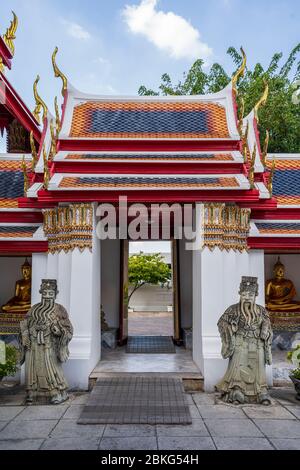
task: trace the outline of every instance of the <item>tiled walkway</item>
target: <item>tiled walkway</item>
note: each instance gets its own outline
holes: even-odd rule
[[[156,335],[173,336],[174,332],[174,327],[173,312],[129,312],[128,317],[128,332],[130,336],[139,335]]]
[[[78,425],[77,421],[89,393],[73,394],[68,403],[57,406],[21,406],[24,395],[0,395],[0,450],[9,449],[70,449],[147,450],[191,450],[214,449],[300,449],[300,402],[295,401],[295,392],[291,389],[272,389],[273,403],[272,407],[252,406],[237,407],[216,403],[215,396],[211,394],[199,393],[187,395],[193,421],[191,425]]]

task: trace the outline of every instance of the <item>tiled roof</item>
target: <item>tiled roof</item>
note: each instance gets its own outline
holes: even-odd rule
[[[228,129],[225,108],[217,103],[190,101],[153,101],[89,101],[74,107],[71,128],[70,137],[83,138],[156,138],[160,139],[167,138],[230,138]]]
[[[257,228],[261,234],[300,234],[300,223],[286,222],[256,222],[255,224]]]
[[[38,228],[37,226],[22,226],[18,225],[14,226],[12,225],[8,225],[6,226],[0,226],[0,239],[3,238],[31,238]]]
[[[278,159],[276,157],[276,168],[273,181],[273,195],[277,198],[278,205],[300,205],[300,160]],[[267,163],[267,167],[271,168],[272,163],[270,160]]]
[[[180,154],[176,153],[172,154],[160,153],[138,154],[79,154],[70,153],[64,158],[67,160],[102,160],[100,161],[114,160],[143,161],[169,160],[184,161],[202,161],[206,160],[211,161],[234,161],[232,154],[228,153],[216,153]]]
[[[0,160],[0,207],[11,208],[18,208],[18,198],[22,197],[24,193],[24,180],[23,173],[21,169],[21,161],[15,160]]]
[[[154,188],[177,188],[181,189],[206,188],[235,188],[239,187],[239,184],[235,177],[188,177],[179,175],[177,176],[166,176],[162,177],[152,176],[144,176],[138,175],[136,176],[96,176],[74,177],[64,176],[59,184],[59,188],[69,188],[80,189],[84,188],[99,189],[110,188],[114,189],[123,188],[133,189]]]

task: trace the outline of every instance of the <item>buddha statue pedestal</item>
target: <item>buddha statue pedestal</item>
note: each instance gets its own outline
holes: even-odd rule
[[[270,319],[274,330],[278,330],[299,331],[300,327],[300,301],[293,300],[296,296],[296,290],[292,281],[284,278],[285,272],[285,268],[278,257],[278,260],[274,266],[274,278],[267,281],[266,284],[266,307],[269,313]]]
[[[0,308],[0,335],[18,335],[20,332],[20,323],[25,317],[31,306],[31,266],[26,259],[21,269],[23,278],[17,281],[15,287],[15,296]]]

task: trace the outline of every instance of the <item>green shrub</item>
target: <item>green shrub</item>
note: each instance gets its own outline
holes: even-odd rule
[[[295,367],[296,368],[292,370],[291,373],[293,376],[295,378],[300,380],[300,344],[298,344],[295,348],[287,353],[287,358]]]
[[[14,347],[10,345],[6,345],[6,363],[4,364],[0,364],[0,378],[2,378],[6,376],[13,375],[17,372],[17,366],[18,356],[17,349]]]

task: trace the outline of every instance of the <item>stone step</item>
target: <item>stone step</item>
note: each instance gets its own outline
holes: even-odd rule
[[[89,377],[89,390],[91,390],[95,384],[98,378],[126,377],[132,376],[147,377],[170,377],[179,378],[182,380],[185,391],[190,393],[195,392],[203,391],[204,380],[203,376],[199,373],[190,372],[148,372],[144,373],[122,372],[92,372]]]

